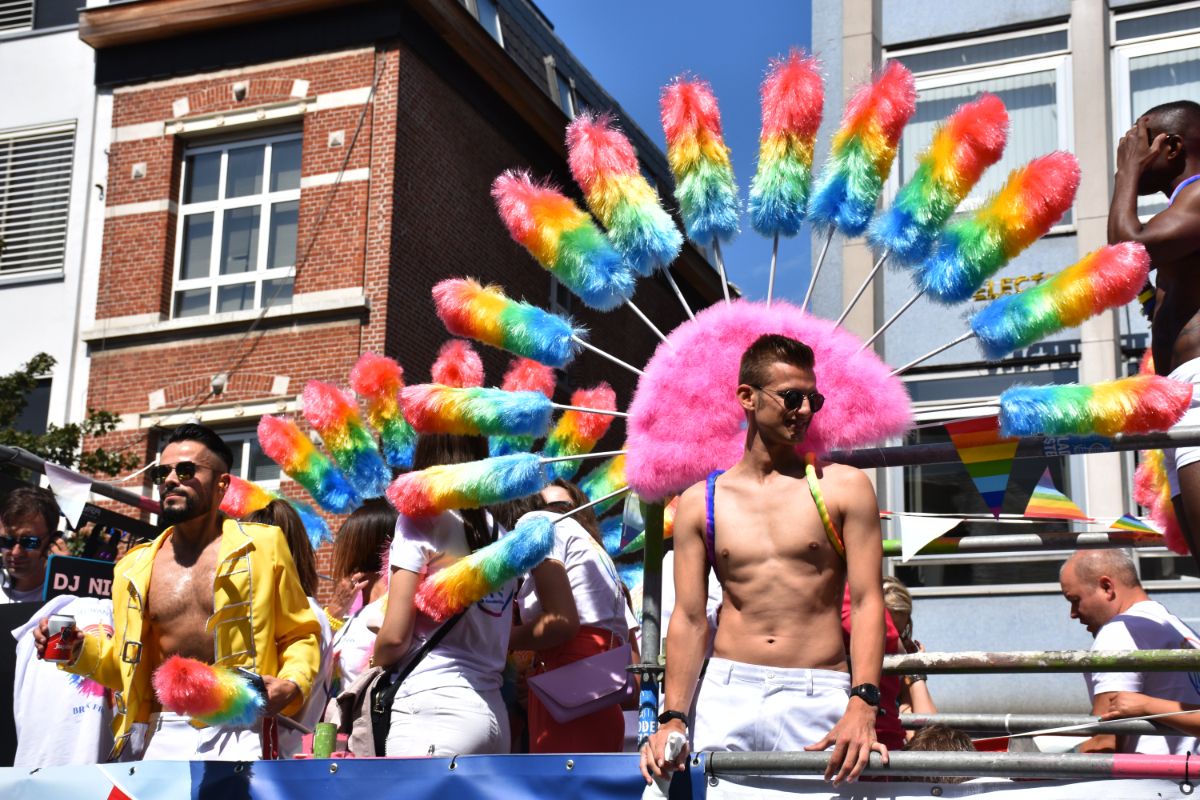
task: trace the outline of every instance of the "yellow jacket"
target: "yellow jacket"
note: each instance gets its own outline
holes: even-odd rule
[[[215,634],[214,664],[226,667],[245,667],[259,674],[294,680],[303,695],[281,713],[294,714],[304,705],[319,669],[321,628],[301,587],[290,551],[279,528],[224,519],[213,590],[215,610],[206,627]],[[63,668],[117,691],[116,712],[111,726],[116,740],[111,757],[117,757],[125,745],[133,722],[148,722],[154,700],[150,674],[163,661],[145,612],[155,557],[172,528],[153,541],[134,548],[115,566],[112,590],[114,639],[86,635],[79,658]]]

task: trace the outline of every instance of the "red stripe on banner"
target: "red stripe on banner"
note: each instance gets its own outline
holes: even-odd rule
[[[116,786],[114,785],[109,793],[107,800],[133,800]]]

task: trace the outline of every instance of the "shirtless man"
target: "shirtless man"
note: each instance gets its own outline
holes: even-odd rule
[[[824,524],[806,476],[803,446],[809,423],[823,402],[814,375],[812,349],[794,339],[772,334],[758,338],[742,356],[736,393],[748,419],[744,453],[739,463],[716,479],[692,486],[682,495],[674,527],[676,605],[668,629],[664,712],[659,730],[642,750],[641,765],[645,779],[682,768],[687,749],[673,762],[664,763],[664,746],[671,731],[687,735],[687,711],[698,690],[693,742],[696,751],[833,750],[825,777],[837,784],[856,780],[867,765],[872,749],[888,757],[875,732],[885,628],[881,580],[882,540],[877,503],[871,482],[860,470],[818,461],[814,472],[833,530]],[[710,558],[724,589],[713,657],[697,690],[708,635],[706,604]],[[852,628],[849,664],[842,637],[841,612],[845,581],[849,580]],[[714,486],[712,541],[708,540],[708,485]]]
[[[164,709],[150,687],[150,674],[172,654],[233,668],[242,667],[260,674],[266,687],[268,714],[295,714],[302,706],[318,670],[320,626],[305,596],[283,536],[279,528],[240,523],[223,517],[219,507],[230,482],[231,450],[214,432],[192,423],[176,429],[151,475],[160,488],[162,522],[172,525],[153,542],[133,548],[114,568],[114,629],[123,641],[77,637],[68,671],[87,676],[123,694],[113,726],[118,738],[114,756],[122,751],[135,723],[147,723],[144,740],[135,757],[156,760],[254,760],[263,755],[262,722],[250,729],[196,728],[185,718]],[[44,619],[34,637],[39,655],[44,652],[48,621]]]
[[[1200,103],[1180,101],[1153,107],[1122,137],[1118,148],[1114,192],[1108,220],[1108,243],[1138,242],[1144,245],[1151,259],[1151,269],[1157,272],[1155,301],[1152,319],[1152,351],[1156,373],[1194,384],[1200,381],[1200,184],[1193,185],[1200,173]],[[1193,526],[1200,526],[1200,446],[1165,450],[1171,496],[1179,523],[1194,560],[1200,567],[1200,551]],[[1160,193],[1167,195],[1169,207],[1143,225],[1138,219],[1137,196]],[[1180,425],[1200,425],[1200,390]]]

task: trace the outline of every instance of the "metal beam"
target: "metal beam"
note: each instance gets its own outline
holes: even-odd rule
[[[1013,735],[1042,730],[1083,725],[1090,726],[1070,732],[1070,735],[1088,736],[1096,734],[1131,735],[1163,735],[1180,736],[1180,731],[1157,720],[1115,720],[1096,726],[1096,716],[1061,714],[1000,714],[938,713],[934,714],[900,714],[901,725],[906,729],[915,730],[931,724],[943,724],[952,728],[973,734]]]
[[[919,551],[920,555],[945,555],[965,553],[1000,552],[1029,552],[1084,549],[1107,549],[1164,546],[1163,535],[1137,532],[1100,531],[1094,532],[1051,534],[1030,534],[986,535],[955,538],[941,538],[929,543]],[[885,557],[898,557],[902,555],[902,540],[888,539],[883,542]],[[986,520],[968,520],[974,522]]]
[[[921,653],[885,656],[883,662],[883,674],[1011,674],[1044,673],[1133,672],[1200,672],[1200,650],[1179,650],[1094,651],[1012,651],[1000,652],[966,651],[955,653]]]
[[[91,481],[91,492],[154,514],[162,513],[160,504],[151,498],[145,497],[129,490],[76,473],[72,473]],[[0,445],[0,463],[11,464],[41,474],[45,474],[46,461],[21,448]]]

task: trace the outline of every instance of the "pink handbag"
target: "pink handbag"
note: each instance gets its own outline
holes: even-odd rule
[[[636,697],[636,684],[634,675],[625,669],[631,662],[632,653],[631,645],[627,643],[616,648],[528,678],[528,684],[555,720],[561,724]]]

